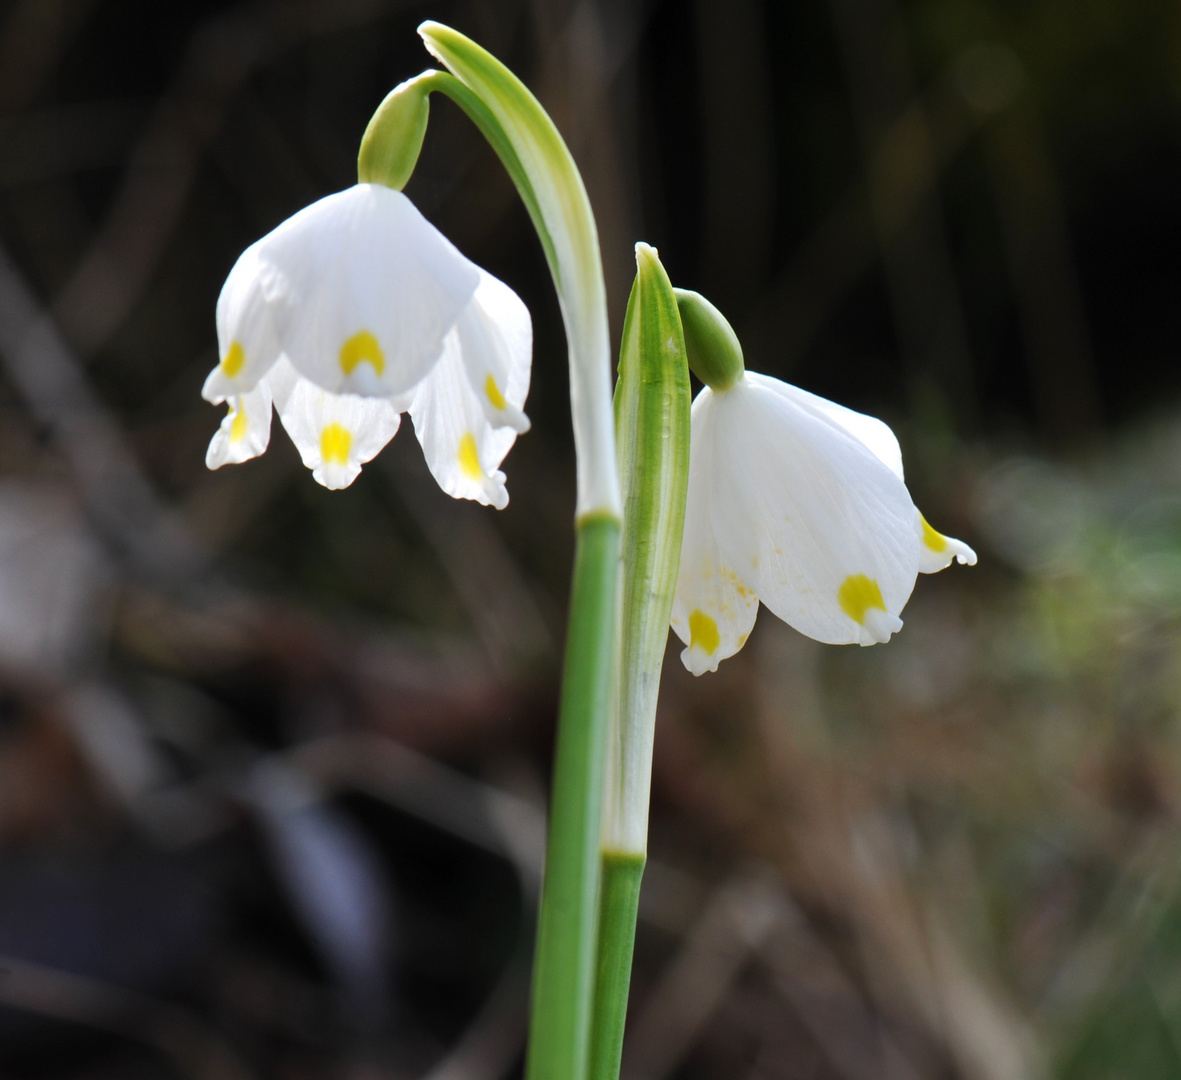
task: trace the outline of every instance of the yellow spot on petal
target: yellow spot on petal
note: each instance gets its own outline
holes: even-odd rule
[[[230,442],[239,442],[248,432],[248,419],[241,398],[239,398],[236,408],[231,410],[232,419],[229,435]]]
[[[225,356],[221,361],[220,366],[224,375],[231,378],[237,376],[244,367],[246,359],[244,349],[238,341],[234,340],[230,345]]]
[[[343,465],[347,463],[351,447],[352,435],[347,429],[337,423],[333,422],[324,427],[321,434],[321,459],[326,464]]]
[[[922,540],[926,547],[937,553],[943,553],[948,547],[947,538],[932,527],[920,513],[922,532]]]
[[[342,346],[340,352],[340,366],[345,375],[350,375],[361,363],[368,362],[379,376],[383,373],[385,364],[383,352],[375,336],[369,330],[363,330],[350,337]]]
[[[691,638],[690,648],[700,648],[708,655],[713,655],[717,650],[720,644],[720,635],[715,619],[696,608],[689,616],[689,626]]]
[[[485,477],[480,463],[477,446],[474,435],[470,431],[465,433],[460,442],[457,455],[458,462],[463,473],[472,480],[481,480]]]
[[[886,610],[879,584],[873,579],[863,574],[848,576],[838,590],[837,599],[843,611],[858,624],[863,624],[866,612],[871,609]]]
[[[507,403],[496,382],[492,374],[488,374],[485,381],[485,392],[490,402],[496,410],[504,410]]]

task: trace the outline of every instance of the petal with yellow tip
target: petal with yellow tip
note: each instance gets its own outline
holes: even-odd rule
[[[332,394],[293,372],[285,360],[278,365],[275,374],[275,402],[281,421],[299,452],[304,465],[313,470],[313,478],[325,487],[336,489],[347,487],[360,473],[362,464],[372,459],[395,435],[400,425],[400,413],[394,402],[348,394]]]
[[[691,428],[690,447],[690,475],[680,567],[671,616],[672,629],[686,646],[680,655],[685,667],[695,675],[716,670],[719,663],[741,649],[754,625],[758,610],[758,597],[723,560],[713,533],[711,508],[713,459],[710,428],[696,422]]]
[[[279,349],[271,312],[266,301],[266,270],[258,258],[258,243],[245,250],[232,268],[218,298],[216,310],[216,322],[220,361],[210,373],[201,393],[206,400],[217,404],[253,389],[278,359]]]
[[[415,430],[431,473],[444,491],[456,498],[466,498],[501,509],[509,503],[504,475],[499,467],[515,440],[517,432],[512,426],[492,426],[483,396],[473,384],[466,361],[466,346],[458,328],[447,339],[441,360],[415,392],[409,407]],[[517,393],[520,385],[510,382],[508,392]],[[523,401],[523,391],[517,399]]]
[[[227,464],[237,464],[262,454],[269,444],[272,400],[269,388],[264,382],[251,390],[228,399],[229,410],[211,440],[206,457],[206,466],[212,470]]]
[[[977,556],[974,550],[962,541],[943,535],[933,528],[916,508],[916,531],[919,541],[920,560],[919,565],[920,572],[929,574],[943,570],[954,561],[968,565],[976,565]]]
[[[532,325],[528,310],[513,290],[481,269],[480,283],[468,307],[456,324],[457,343],[470,383],[490,424],[494,427],[511,427],[518,435],[527,432],[531,424],[522,409],[529,389],[532,349]]]

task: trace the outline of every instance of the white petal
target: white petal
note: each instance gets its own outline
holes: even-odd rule
[[[269,388],[276,411],[283,413],[297,384],[304,380],[294,368],[287,357],[281,354],[276,362],[268,371],[261,381]]]
[[[954,560],[961,564],[976,565],[977,559],[975,551],[962,541],[943,535],[930,526],[923,515],[916,508],[915,529],[920,542],[919,570],[923,573],[934,573],[946,568]]]
[[[501,510],[509,503],[504,474],[498,468],[515,440],[516,432],[510,427],[493,428],[469,379],[461,353],[459,329],[447,338],[442,358],[416,392],[409,410],[430,471],[443,490],[454,497],[472,499]]]
[[[395,436],[400,424],[400,412],[390,400],[366,398],[351,394],[333,394],[319,388],[309,380],[297,376],[292,385],[282,387],[284,398],[281,403],[277,394],[276,403],[282,423],[298,450],[304,465],[313,470],[313,479],[332,490],[347,487],[359,474],[363,463],[372,459]]]
[[[490,424],[496,427],[508,426],[521,435],[529,429],[530,423],[522,410],[529,388],[532,346],[532,326],[528,309],[512,289],[482,269],[480,283],[469,305],[457,323],[460,349],[469,380]]]
[[[912,591],[918,568],[918,548],[914,535],[914,505],[903,482],[864,442],[814,409],[749,375],[693,413],[713,428],[713,466],[710,493],[711,520],[721,556],[774,614],[802,632],[823,642],[871,644],[885,640],[902,625],[898,615]]]
[[[722,562],[712,528],[709,500],[714,462],[711,425],[702,422],[703,414],[709,410],[710,399],[701,394],[694,405],[690,452],[690,471],[680,568],[672,609],[671,626],[686,647],[680,655],[684,665],[695,675],[716,670],[719,662],[741,649],[754,625],[758,609],[758,598],[739,578],[733,569]]]
[[[264,453],[269,443],[271,420],[271,393],[264,381],[252,390],[231,397],[229,411],[211,440],[205,460],[208,468],[216,469],[227,463],[234,464],[243,462]]]
[[[282,349],[300,373],[328,391],[384,396],[406,393],[422,380],[440,355],[444,340],[469,302],[479,282],[479,271],[417,211],[406,196],[382,185],[361,184],[318,201],[292,217],[259,242],[261,259],[272,273],[263,279]]]
[[[216,321],[220,361],[207,378],[201,394],[215,405],[251,390],[276,360],[279,351],[271,314],[265,301],[264,272],[258,257],[258,244],[253,244],[244,251],[231,270],[219,295],[216,310]]]
[[[745,376],[753,382],[785,397],[835,424],[860,441],[900,479],[904,479],[901,450],[898,441],[891,428],[880,419],[852,410],[780,380],[749,371]]]

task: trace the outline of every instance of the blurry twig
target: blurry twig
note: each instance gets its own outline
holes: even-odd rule
[[[263,0],[215,16],[193,35],[171,90],[160,99],[155,116],[132,154],[122,184],[91,249],[53,305],[67,338],[83,353],[90,356],[120,326],[142,294],[179,218],[203,152],[218,132],[226,110],[251,73],[267,59],[309,37],[369,21],[392,6],[397,0],[338,0],[330,5],[311,0],[293,3]]]
[[[932,132],[923,100],[916,95],[905,25],[895,0],[830,0],[842,52],[855,123],[862,142],[869,199],[880,248],[900,351],[914,389],[925,381],[933,383],[960,414],[973,406],[970,350],[949,245],[938,196]]]
[[[516,869],[522,892],[524,915],[536,903],[545,839],[544,811],[515,795],[463,775],[388,739],[353,735],[330,737],[303,745],[286,755],[288,763],[323,786],[361,790],[489,851],[509,859]],[[477,1015],[443,1059],[426,1074],[426,1080],[497,1080],[507,1072],[523,1048],[528,1000],[532,929],[531,920],[522,916],[515,952]]]
[[[1050,439],[1067,445],[1098,431],[1102,421],[1101,393],[1064,203],[1035,104],[1027,98],[988,125],[983,142],[1000,213],[1004,243],[1019,309],[1038,414]]]
[[[634,1080],[657,1080],[672,1075],[727,992],[753,950],[759,950],[782,912],[780,891],[762,875],[740,875],[717,889],[634,1021],[624,1048],[623,1075]]]
[[[835,955],[784,896],[784,912],[759,955],[776,975],[778,987],[834,1068],[845,1080],[865,1080],[886,1073],[895,1080],[906,1080],[920,1075],[884,1024],[865,1004],[863,992],[845,972]]]
[[[554,646],[549,630],[524,578],[491,519],[476,508],[450,499],[439,499],[436,484],[425,479],[418,483],[408,470],[399,468],[391,454],[382,460],[405,508],[410,512],[439,557],[497,673],[504,677],[522,666],[553,656]]]
[[[518,869],[527,896],[535,894],[544,852],[545,823],[543,811],[517,796],[464,775],[390,739],[374,735],[335,735],[300,745],[288,753],[288,763],[327,788],[349,788],[365,792],[488,851],[509,859]]]
[[[251,1073],[222,1038],[191,1011],[90,978],[10,957],[0,957],[0,1004],[114,1033],[152,1046],[167,1056],[182,1073],[197,1080],[249,1080]]]
[[[883,127],[877,139],[882,148],[903,148],[918,132],[925,132],[926,152],[908,167],[893,171],[886,211],[876,222],[862,182],[859,178],[805,240],[785,269],[769,284],[763,304],[748,318],[743,334],[760,343],[765,353],[772,349],[788,367],[805,354],[852,287],[872,266],[880,245],[889,245],[923,200],[927,198],[942,171],[966,143],[974,131],[976,119],[950,91],[953,87],[949,80],[934,88],[940,92],[930,103],[916,97]]]
[[[705,145],[705,203],[703,249],[699,270],[704,290],[726,310],[737,308],[739,315],[764,278],[771,247],[775,178],[773,121],[764,4],[753,0],[730,0],[722,5],[712,0],[697,0],[691,10],[697,32]]]
[[[652,5],[633,3],[605,3],[597,0],[534,0],[530,4],[543,62],[536,82],[538,96],[563,132],[580,167],[595,210],[613,328],[621,325],[623,306],[634,271],[633,247],[641,217],[637,199],[639,183],[634,121],[636,95],[633,75],[638,48]]]
[[[530,977],[528,932],[521,936],[526,946],[515,955],[472,1023],[443,1059],[425,1074],[424,1080],[496,1080],[506,1074],[523,1049],[526,1032]]]
[[[138,100],[116,99],[55,106],[33,110],[0,121],[0,185],[14,186],[92,168],[117,164],[143,120],[148,104]]]
[[[847,910],[858,928],[870,988],[883,1015],[896,1018],[909,1012],[945,1044],[965,1075],[980,1080],[1024,1080],[1041,1074],[1027,1029],[1021,1017],[968,966],[952,936],[943,928],[933,907],[919,905],[908,887],[898,836],[885,816],[849,821],[844,868]],[[826,859],[841,858],[830,850]]]
[[[9,5],[0,35],[0,115],[8,115],[27,107],[51,76],[63,53],[95,4],[97,0],[19,0]]]
[[[114,547],[151,575],[170,579],[190,577],[206,560],[174,515],[157,498],[115,422],[99,402],[59,332],[5,252],[0,247],[0,359],[36,419],[45,426],[72,469],[91,518]]]

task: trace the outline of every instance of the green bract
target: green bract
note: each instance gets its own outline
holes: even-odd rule
[[[637,274],[626,311],[615,396],[615,409],[621,486],[624,500],[622,633],[616,702],[608,763],[602,846],[606,850],[643,855],[646,847],[652,744],[661,668],[668,635],[668,624],[679,567],[689,467],[690,389],[685,342],[676,296],[655,249],[643,243],[636,244]]]
[[[598,957],[590,1061],[590,1080],[615,1080],[619,1072],[640,886],[645,860],[656,706],[681,549],[689,465],[690,387],[684,339],[675,294],[654,248],[642,243],[636,245],[637,272],[626,314],[615,395],[615,407],[621,483],[624,501],[622,617],[620,656],[605,771]]]

